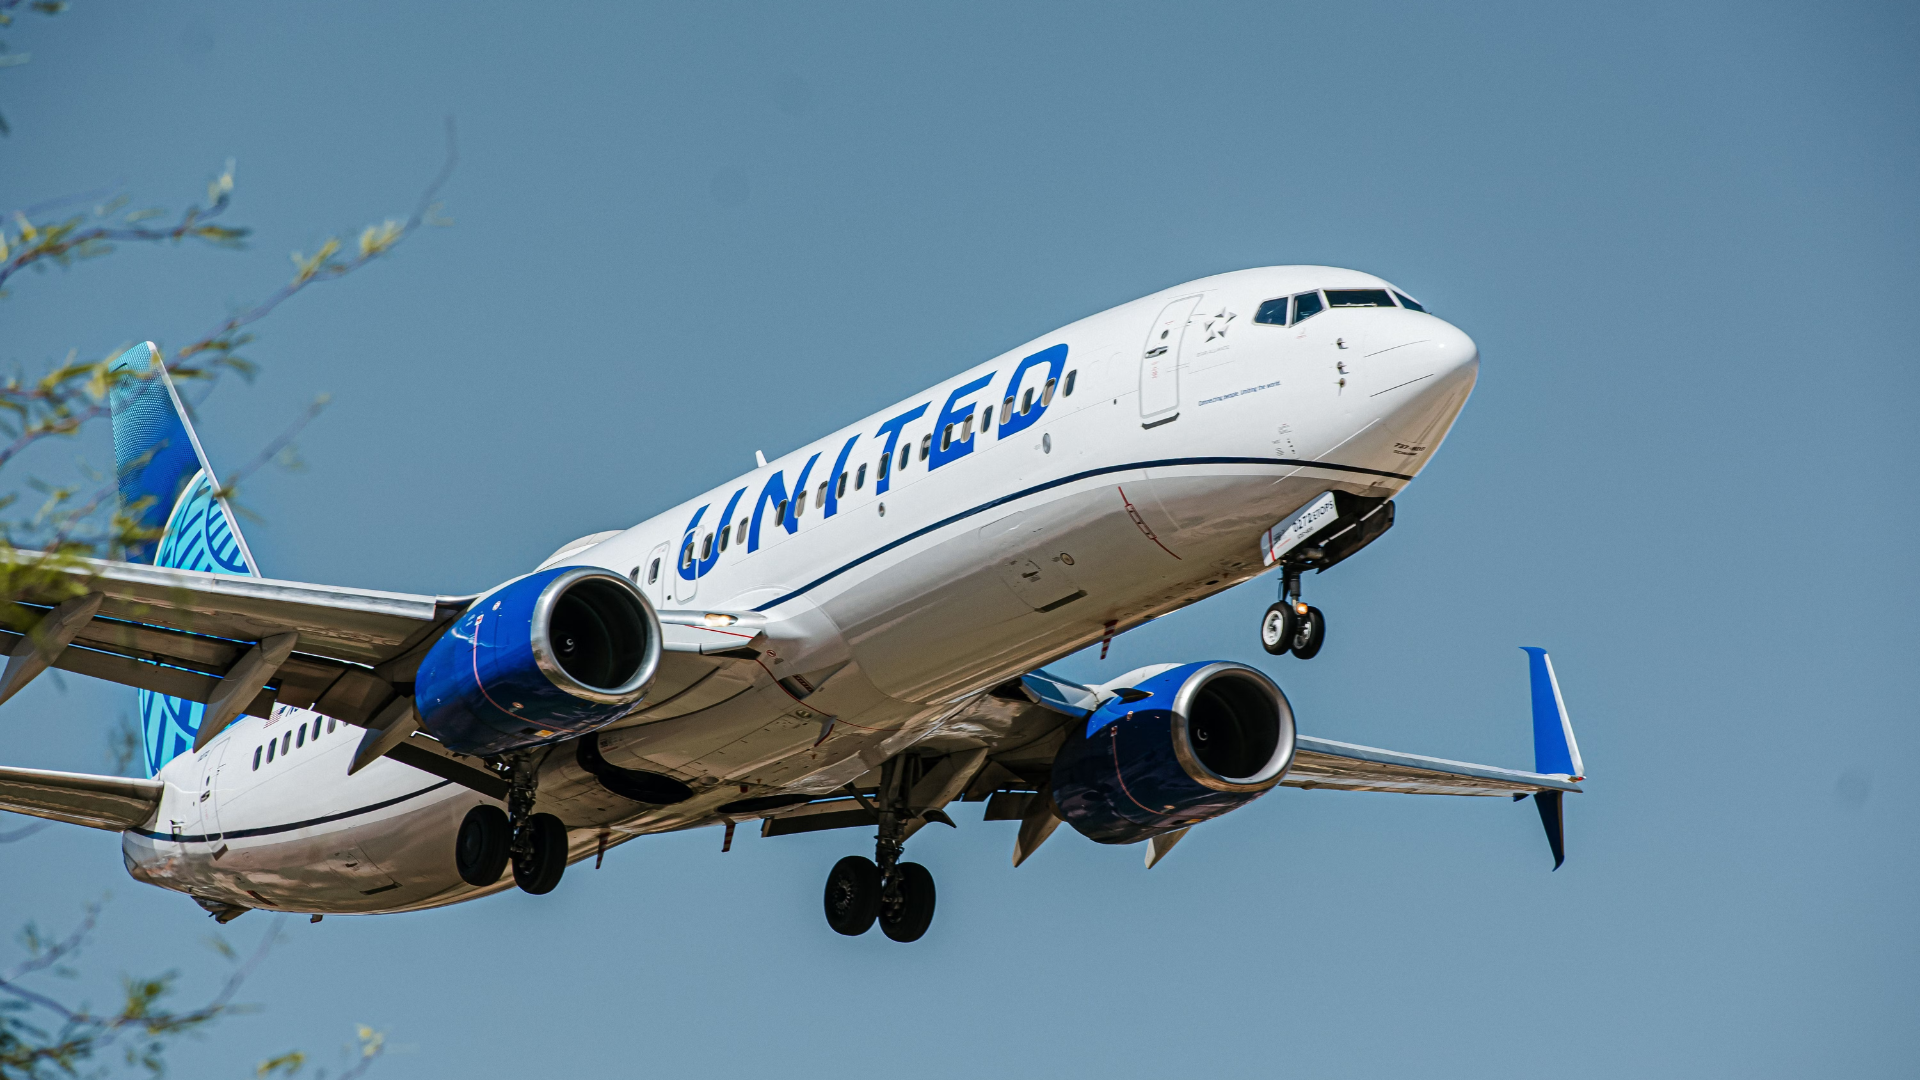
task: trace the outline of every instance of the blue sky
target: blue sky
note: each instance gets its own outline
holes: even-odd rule
[[[1059,666],[1086,678],[1163,660],[1253,661],[1285,686],[1308,733],[1500,765],[1530,764],[1523,644],[1551,648],[1593,780],[1568,804],[1569,863],[1555,874],[1530,806],[1286,789],[1195,832],[1159,867],[1063,833],[1015,872],[1011,824],[976,821],[913,842],[942,890],[935,929],[915,946],[833,936],[818,912],[826,868],[871,842],[856,830],[720,845],[714,830],[635,842],[555,891],[400,917],[299,922],[245,995],[266,1007],[181,1053],[179,1075],[235,1075],[289,1045],[329,1054],[363,1021],[391,1032],[387,1077],[680,1073],[1147,1076],[1231,1070],[1314,1076],[1469,1076],[1520,1065],[1565,1076],[1906,1076],[1916,1051],[1916,935],[1915,480],[1906,464],[1916,402],[1920,18],[1911,6],[1742,4],[648,5],[82,4],[54,21],[25,17],[5,37],[34,61],[0,73],[0,202],[9,208],[108,184],[177,208],[234,158],[251,251],[149,250],[17,281],[0,307],[0,361],[30,368],[148,338],[177,344],[286,279],[288,252],[407,209],[440,162],[442,116],[457,117],[463,160],[444,197],[454,225],[420,234],[384,263],[298,298],[261,327],[258,382],[220,385],[200,430],[217,465],[247,461],[321,392],[334,403],[300,441],[305,471],[260,473],[245,491],[252,547],[271,576],[412,591],[472,592],[519,572],[577,534],[625,526],[963,367],[1081,316],[1199,275],[1269,263],[1331,263],[1384,274],[1476,338],[1480,386],[1434,466],[1401,498],[1395,531],[1307,589],[1333,628],[1317,660],[1270,659],[1254,645],[1267,582],[1212,599]],[[183,966],[205,983],[207,918],[185,898],[131,882],[112,836],[60,826],[5,847],[0,918],[56,926],[110,892],[94,974]],[[93,770],[131,691],[48,678],[0,710],[9,763]],[[104,427],[34,457],[43,474],[111,461]],[[268,928],[258,913],[229,928],[243,944]]]

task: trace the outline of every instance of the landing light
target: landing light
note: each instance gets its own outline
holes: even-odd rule
[[[730,614],[709,612],[704,615],[704,620],[708,626],[729,626],[738,622],[738,618]]]

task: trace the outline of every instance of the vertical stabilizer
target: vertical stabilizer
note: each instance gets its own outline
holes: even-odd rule
[[[124,557],[131,562],[225,574],[258,576],[256,565],[194,433],[184,407],[166,371],[159,350],[150,342],[133,347],[111,362],[109,374],[113,381],[109,397],[120,507],[149,536],[131,543]],[[205,709],[202,704],[138,690],[145,762],[148,776],[193,744]]]

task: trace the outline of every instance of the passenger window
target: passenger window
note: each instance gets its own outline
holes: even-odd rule
[[[276,750],[278,743],[278,739],[269,741],[266,745],[266,760],[271,763],[274,759]]]
[[[911,463],[912,457],[912,446],[910,442],[901,448],[899,456],[899,463],[898,468],[904,470]]]
[[[306,727],[303,722],[297,730],[297,739],[294,746],[304,746],[306,739]]]
[[[815,495],[815,503],[821,507],[825,506],[827,490],[829,481],[823,480],[818,484]]]
[[[970,414],[963,420],[959,441],[964,443],[971,439],[973,434],[974,415]]]
[[[690,535],[685,542],[681,555],[681,566],[684,568],[690,568],[693,564],[694,540]]]
[[[919,458],[922,462],[927,461],[930,455],[933,436],[930,433],[922,438],[920,446]]]
[[[336,721],[333,717],[327,719],[326,731],[330,734],[334,732],[336,727]]]
[[[280,750],[283,757],[291,748],[292,733],[289,732],[282,737]]]
[[[855,475],[855,482],[854,486],[856,490],[863,489],[867,471],[867,465],[863,462],[858,468]]]
[[[839,475],[835,488],[835,492],[836,498],[844,498],[847,492],[848,474],[844,472]]]
[[[253,756],[252,767],[256,772],[260,767],[262,760],[262,747],[257,746]]]
[[[785,500],[781,500],[775,505],[774,520],[775,526],[784,526],[786,514],[789,503]]]
[[[718,531],[718,543],[720,552],[724,552],[729,545],[729,541],[731,534],[731,523],[722,526]]]
[[[1028,415],[1031,411],[1034,399],[1034,392],[1033,388],[1029,387],[1022,394],[1020,410],[1019,411],[1022,416]]]
[[[650,586],[658,581],[661,560],[657,558],[651,561],[647,577],[647,582]]]
[[[1297,324],[1318,313],[1324,308],[1317,292],[1296,294],[1294,299],[1294,307],[1293,324]]]
[[[1337,290],[1328,289],[1326,293],[1329,306],[1335,308],[1372,307],[1391,307],[1395,306],[1386,289],[1359,289]]]
[[[714,539],[713,534],[709,533],[702,539],[699,556],[701,561],[704,562],[712,556],[713,542]]]
[[[1001,408],[1000,424],[1005,425],[1013,414],[1013,406],[1014,398],[1009,395],[1003,402]]]
[[[321,719],[317,717],[313,723],[313,738],[317,741],[321,734]]]
[[[1425,312],[1427,310],[1423,306],[1396,290],[1393,295],[1399,300],[1402,307],[1417,311]]]
[[[941,444],[940,448],[944,452],[950,449],[952,443],[953,431],[953,425],[949,424],[944,428],[941,438]],[[923,450],[923,461],[926,456]]]
[[[883,454],[878,460],[876,477],[880,480],[886,479],[890,473],[892,458],[890,454]]]
[[[1050,405],[1057,384],[1057,380],[1050,378],[1046,383],[1042,391],[1040,403],[1043,408]]]
[[[1286,326],[1288,322],[1287,314],[1289,297],[1282,297],[1265,301],[1259,307],[1254,319],[1254,323],[1282,326]]]
[[[1074,391],[1077,373],[1077,369],[1067,372],[1064,385],[1062,391],[1063,396],[1071,396]]]

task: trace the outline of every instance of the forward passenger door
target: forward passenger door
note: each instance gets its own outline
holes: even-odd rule
[[[1199,293],[1170,302],[1153,323],[1142,349],[1139,373],[1139,405],[1142,428],[1152,428],[1178,419],[1181,403],[1180,378],[1184,344],[1192,314],[1202,298]]]

